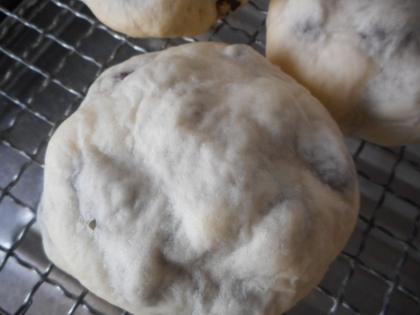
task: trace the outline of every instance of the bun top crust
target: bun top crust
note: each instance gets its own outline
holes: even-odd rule
[[[359,201],[355,169],[338,128],[326,110],[310,93],[248,46],[210,43],[195,43],[135,57],[104,72],[91,87],[85,100],[77,111],[59,127],[50,142],[46,156],[44,191],[38,215],[47,254],[54,263],[78,279],[95,294],[135,314],[281,314],[308,293],[322,278],[330,263],[344,246],[353,229],[357,217]]]

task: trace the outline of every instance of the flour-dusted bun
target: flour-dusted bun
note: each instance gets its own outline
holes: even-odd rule
[[[395,145],[420,142],[420,0],[273,0],[270,4],[267,23],[267,57],[311,91],[328,109],[345,133],[353,134],[382,145]]]
[[[170,37],[193,36],[205,31],[219,18],[221,18],[238,8],[248,0],[82,0],[89,7],[99,20],[114,30],[136,37]]]
[[[210,43],[195,43],[135,57],[104,72],[90,89],[86,99],[78,110],[60,126],[50,142],[46,156],[44,191],[38,215],[42,231],[46,253],[61,268],[79,279],[89,290],[136,315],[157,314],[212,314],[217,315],[280,314],[309,292],[320,280],[351,234],[358,213],[358,190],[354,166],[338,128],[326,110],[310,93],[248,46]]]

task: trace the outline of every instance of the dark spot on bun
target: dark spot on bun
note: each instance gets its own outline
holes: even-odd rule
[[[123,72],[119,73],[117,78],[120,80],[122,80],[126,78],[126,77],[132,73],[134,72],[132,71],[130,72]]]
[[[386,39],[387,35],[385,31],[386,30],[381,29],[377,29],[374,34],[375,37],[380,41],[382,41]]]
[[[301,39],[309,39],[313,40],[315,39],[321,34],[322,30],[322,24],[312,19],[308,19],[304,21],[300,21],[294,25],[294,29],[293,30],[296,36]]]
[[[217,0],[216,5],[219,17],[222,17],[229,13],[234,11],[241,6],[241,2],[236,0]]]
[[[359,37],[364,40],[375,41],[380,42],[384,41],[387,37],[387,34],[385,30],[381,29],[378,28],[370,32],[362,31],[358,33]]]
[[[90,221],[88,225],[90,229],[95,230],[96,226],[96,220],[91,220],[93,221]]]
[[[415,43],[415,37],[413,31],[410,30],[410,31],[403,36],[402,35],[401,47],[405,48],[406,47],[410,46],[414,41]]]
[[[366,33],[362,32],[360,32],[359,35],[361,39],[365,40],[369,37],[368,36]]]

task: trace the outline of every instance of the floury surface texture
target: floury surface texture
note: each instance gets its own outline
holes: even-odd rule
[[[321,279],[330,264],[344,246],[354,227],[358,211],[358,189],[354,166],[338,128],[324,107],[305,89],[247,46],[210,43],[195,43],[135,57],[104,72],[92,86],[80,108],[58,128],[50,142],[46,155],[44,191],[38,214],[47,255],[56,265],[75,277],[95,294],[137,315],[160,314],[210,314],[215,315],[280,314],[308,293]]]
[[[420,1],[416,0],[274,0],[270,2],[267,20],[267,57],[311,91],[328,109],[343,131],[382,145],[399,145],[413,143],[420,143]]]

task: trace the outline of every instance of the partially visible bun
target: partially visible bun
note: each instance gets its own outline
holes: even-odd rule
[[[351,134],[382,145],[397,145],[420,142],[420,2],[416,0],[275,0],[271,0],[267,20],[267,57],[312,92],[328,109],[345,134]]]
[[[106,25],[115,30],[129,35],[135,37],[170,37],[193,36],[203,32],[209,28],[218,18],[221,18],[240,7],[240,6],[248,0],[83,0],[97,17],[100,20]]]

